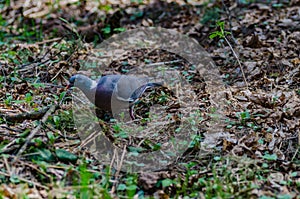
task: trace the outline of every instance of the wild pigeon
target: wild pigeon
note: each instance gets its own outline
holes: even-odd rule
[[[148,88],[162,86],[162,83],[149,82],[149,79],[143,78],[127,75],[109,75],[103,76],[97,81],[93,80],[86,76],[80,74],[76,74],[70,78],[68,87],[72,87],[74,86],[80,89],[93,104],[101,110],[113,112],[119,110],[126,108],[129,108],[129,111],[131,119],[135,119],[133,112],[133,106],[141,96]]]

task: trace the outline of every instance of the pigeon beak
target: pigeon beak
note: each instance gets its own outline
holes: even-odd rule
[[[71,84],[69,84],[64,88],[69,89],[74,86]]]

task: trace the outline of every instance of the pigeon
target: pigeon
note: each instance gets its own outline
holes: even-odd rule
[[[135,118],[133,112],[133,107],[134,105],[146,90],[152,87],[160,87],[164,84],[157,82],[149,82],[149,79],[145,78],[127,75],[109,75],[103,76],[98,80],[96,81],[84,75],[80,74],[76,74],[69,79],[69,83],[68,88],[72,87],[76,87],[80,89],[91,102],[98,108],[102,110],[112,112],[117,111],[123,109],[129,108],[129,113],[132,120],[136,119]]]

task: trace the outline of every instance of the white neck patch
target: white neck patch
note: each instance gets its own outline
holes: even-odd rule
[[[96,81],[92,81],[92,83],[90,87],[91,90],[96,88],[97,86],[97,82]]]

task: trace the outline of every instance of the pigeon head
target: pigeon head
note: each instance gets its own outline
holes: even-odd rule
[[[77,75],[73,75],[69,80],[69,83],[68,88],[72,87],[76,87],[80,89],[92,103],[95,103],[95,95],[97,86],[97,82],[84,75],[79,74],[75,74]]]
[[[69,79],[69,86],[67,87],[74,87],[74,86],[79,88],[79,89],[83,91],[86,90],[92,90],[96,87],[97,83],[88,77],[84,75],[78,74],[74,75]]]
[[[69,80],[69,84],[68,87],[73,87],[76,79],[76,75],[72,76]]]

